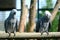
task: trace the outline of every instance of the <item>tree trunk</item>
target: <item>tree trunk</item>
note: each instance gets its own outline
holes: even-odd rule
[[[57,0],[56,4],[55,5],[53,12],[52,10],[51,22],[53,21],[58,11],[60,4],[60,0]]]
[[[33,32],[35,26],[35,22],[36,10],[36,1],[38,0],[31,0],[30,10],[29,15],[29,25],[28,23],[29,27],[28,25],[29,29],[28,27],[28,32]]]
[[[27,13],[28,13],[27,8],[25,4],[25,0],[21,0],[21,10],[22,8],[21,13],[19,26],[19,32],[24,32],[25,25],[26,21]]]

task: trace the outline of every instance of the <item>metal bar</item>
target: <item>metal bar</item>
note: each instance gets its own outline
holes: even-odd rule
[[[38,12],[37,10],[38,14],[38,21],[39,19],[39,0],[38,1]]]

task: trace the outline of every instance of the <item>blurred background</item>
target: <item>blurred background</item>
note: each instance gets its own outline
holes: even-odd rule
[[[16,17],[18,19],[18,21],[20,21],[20,14],[21,14],[21,0],[11,0],[11,1],[5,2],[0,0],[1,3],[0,5],[2,5],[2,6],[0,7],[1,10],[0,10],[0,29],[1,31],[4,31],[4,22],[6,18],[9,16],[9,14],[12,8],[16,8],[17,9],[17,14],[16,14]],[[37,3],[36,3],[36,11],[37,11],[37,14],[36,14],[36,20],[38,20],[42,16],[44,15],[44,12],[46,10],[50,11],[51,13],[55,5],[55,4],[57,0],[39,0],[39,1],[37,1]],[[58,18],[60,14],[59,13],[60,13],[60,10],[58,11],[58,14],[56,15],[56,17],[52,23],[52,26],[50,30],[51,32],[56,32],[58,28],[57,27],[58,26],[58,20],[59,18]],[[31,0],[27,0],[25,1],[26,4],[28,9],[30,9],[30,2]],[[11,4],[9,4],[9,6],[7,6],[7,4],[10,2]],[[29,14],[27,15],[27,22],[28,22],[28,16]],[[4,7],[7,6],[5,10]],[[6,3],[6,5],[4,3]],[[2,7],[2,6],[4,6]],[[9,8],[9,7],[11,7]],[[3,5],[2,4],[3,4]]]

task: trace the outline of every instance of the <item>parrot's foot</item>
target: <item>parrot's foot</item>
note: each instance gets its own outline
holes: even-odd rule
[[[14,35],[15,37],[15,32]]]
[[[11,33],[9,33],[9,38],[11,35]]]

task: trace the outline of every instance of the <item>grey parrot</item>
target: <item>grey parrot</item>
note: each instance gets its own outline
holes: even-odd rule
[[[14,33],[14,37],[15,36],[15,32],[19,31],[18,30],[18,20],[16,18],[16,14],[17,10],[16,9],[12,9],[12,10],[9,15],[8,18],[4,21],[4,25],[5,31],[7,34],[8,32],[10,37],[11,33]]]
[[[48,32],[50,27],[51,27],[50,17],[52,16],[50,12],[49,11],[45,11],[45,12],[44,16],[39,19],[36,24],[36,32],[41,32],[41,36],[44,32],[46,32],[48,36],[49,33]]]

